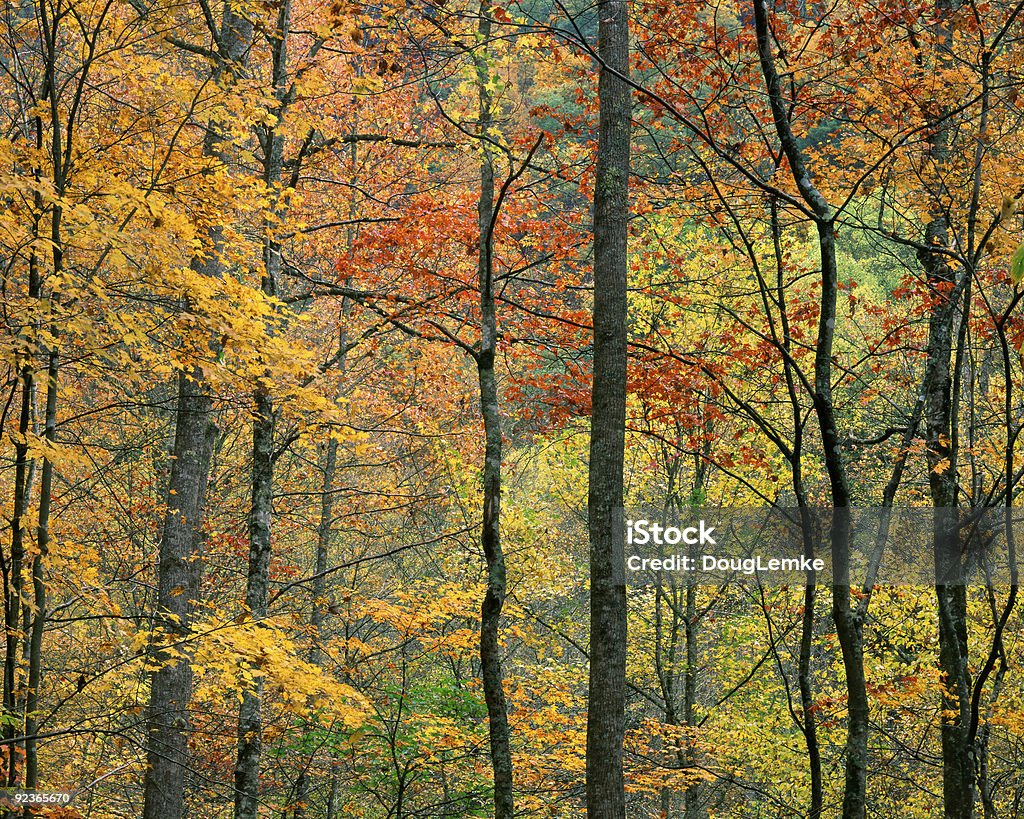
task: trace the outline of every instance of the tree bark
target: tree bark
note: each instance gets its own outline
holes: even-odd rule
[[[156,628],[162,632],[162,642],[155,647],[153,659],[159,668],[153,674],[148,720],[147,766],[144,789],[143,819],[180,819],[184,814],[186,772],[189,768],[187,743],[190,724],[189,709],[192,684],[192,669],[187,653],[193,601],[198,595],[200,573],[197,561],[208,476],[216,431],[211,414],[212,401],[198,371],[190,375],[181,372],[178,381],[178,399],[174,452],[168,491],[168,508],[160,544]]]
[[[974,792],[974,768],[969,732],[972,688],[968,666],[966,591],[961,575],[955,458],[951,427],[951,366],[955,312],[960,294],[948,265],[934,254],[923,261],[936,303],[929,321],[928,356],[925,396],[926,438],[930,493],[935,516],[933,524],[933,551],[938,581],[935,588],[939,625],[939,666],[943,677],[942,712],[943,798],[945,819],[969,819],[973,812]],[[929,225],[925,233],[936,242],[943,242],[946,229],[944,219],[938,216]]]
[[[623,481],[626,391],[628,186],[630,165],[631,93],[625,78],[629,75],[628,7],[624,0],[602,0],[598,3],[599,121],[594,207],[594,237],[593,374],[588,503],[588,527],[590,546],[590,657],[586,768],[587,815],[595,819],[623,819],[625,812],[623,745],[625,725],[626,608],[620,511],[623,505]]]
[[[834,510],[830,536],[834,575],[832,612],[842,653],[848,699],[847,735],[845,749],[845,784],[842,813],[843,819],[863,819],[866,815],[866,789],[868,762],[869,707],[863,659],[863,613],[853,605],[849,583],[850,493],[837,427],[831,381],[831,371],[838,285],[834,214],[830,205],[815,185],[791,126],[771,48],[767,3],[763,0],[754,0],[754,16],[758,53],[777,134],[799,192],[813,214],[817,229],[821,271],[820,311],[815,352],[813,402],[820,432]]]
[[[9,743],[19,734],[19,728],[12,718],[18,711],[18,663],[24,589],[22,572],[25,555],[25,519],[29,501],[29,485],[30,465],[28,455],[28,436],[32,430],[33,406],[35,391],[35,375],[32,362],[27,359],[21,368],[21,403],[18,432],[15,442],[15,464],[14,505],[11,528],[10,564],[4,566],[5,597],[5,650],[3,691],[5,720],[2,732],[10,750],[6,785],[11,788],[17,784],[19,776],[14,745]],[[33,253],[30,262],[30,295],[39,293],[38,257]]]
[[[476,64],[479,106],[479,130],[483,152],[480,169],[480,193],[478,201],[478,223],[479,249],[477,263],[481,325],[480,347],[476,355],[479,393],[485,440],[481,542],[487,568],[487,585],[481,607],[480,640],[479,649],[483,690],[488,717],[491,762],[494,781],[494,816],[498,819],[511,819],[514,815],[513,776],[507,708],[499,636],[500,619],[506,595],[506,569],[500,534],[502,459],[502,430],[495,364],[497,349],[497,324],[493,269],[493,230],[496,214],[493,154],[486,141],[492,124],[492,106],[487,46],[491,32],[489,0],[481,0],[478,30],[483,49],[476,55]]]
[[[45,560],[48,554],[50,513],[52,500],[53,462],[44,456],[42,466],[39,505],[37,515],[37,553],[33,566],[33,585],[35,605],[30,636],[25,718],[25,788],[34,789],[39,781],[36,731],[39,706],[39,690],[42,679],[42,649],[47,603],[45,575]],[[47,57],[47,84],[51,115],[50,156],[56,193],[62,197],[67,187],[65,148],[61,138],[55,83],[55,76],[58,54],[56,22],[48,19],[45,8],[41,7]],[[60,329],[51,322],[50,334],[53,339],[47,349],[46,394],[43,437],[51,445],[56,442],[57,389],[60,355],[56,345]],[[65,271],[62,232],[63,207],[54,203],[50,217],[50,234],[52,273],[56,279]],[[42,295],[42,285],[37,272],[34,283],[38,298]],[[37,117],[37,137],[41,137],[41,124]]]
[[[47,602],[45,574],[45,565],[50,539],[49,529],[52,498],[53,464],[49,458],[44,458],[41,471],[40,495],[37,522],[37,553],[33,566],[33,586],[35,607],[31,629],[25,720],[25,788],[34,789],[39,783],[37,743],[37,714],[39,710],[39,691],[42,680],[42,651]],[[47,382],[43,437],[50,444],[55,444],[58,391],[59,351],[55,348],[48,352]],[[59,245],[61,209],[56,207],[53,214],[54,270],[58,274],[62,267],[62,252]],[[53,327],[51,331],[55,337],[58,329]]]
[[[17,713],[21,697],[18,683],[19,647],[22,636],[22,617],[27,616],[28,610],[23,601],[24,583],[22,572],[25,558],[26,514],[30,504],[33,465],[28,456],[28,435],[34,432],[34,403],[36,399],[35,367],[30,349],[35,342],[38,326],[36,322],[25,341],[24,363],[20,367],[22,398],[17,436],[14,440],[15,464],[14,503],[11,533],[10,566],[4,563],[5,621],[5,654],[3,695],[5,717],[3,737],[11,741],[20,731],[11,718]],[[32,249],[29,259],[29,279],[28,294],[31,299],[40,300],[42,296],[41,260],[38,252]],[[19,775],[14,743],[8,745],[7,787],[13,787],[18,783]],[[32,231],[34,238],[39,239],[44,207],[41,192],[34,192],[34,215]],[[36,150],[42,155],[44,148],[44,128],[42,116],[38,112],[34,118]],[[51,87],[47,79],[44,89],[43,100],[50,99]],[[42,170],[37,166],[34,177],[41,180]],[[10,815],[5,809],[3,816]]]
[[[246,599],[246,607],[255,623],[267,617],[272,544],[271,540],[275,413],[274,401],[269,388],[271,376],[268,371],[253,392],[251,507],[249,517],[249,546]],[[239,713],[235,776],[235,819],[257,819],[262,748],[262,708],[263,678],[257,678],[254,689],[243,692]],[[287,66],[291,3],[285,0],[279,6],[273,42],[273,86],[278,105],[275,124],[266,127],[261,139],[263,147],[263,179],[271,196],[277,193],[282,179],[284,140],[279,125],[287,107],[288,81]],[[276,296],[281,267],[281,245],[274,234],[278,214],[275,206],[275,218],[265,220],[262,292],[269,297]]]
[[[318,666],[324,658],[320,647],[323,637],[323,627],[327,610],[325,602],[327,587],[326,573],[328,569],[333,512],[333,484],[337,461],[338,441],[332,437],[327,441],[320,505],[320,518],[317,529],[317,543],[315,559],[314,579],[311,585],[311,610],[310,619],[311,639],[308,655],[308,661]],[[296,805],[293,819],[306,819],[306,803],[309,793],[309,777],[305,766],[296,780]],[[344,335],[340,343],[344,350],[345,342]],[[344,371],[344,357],[339,368]]]
[[[246,598],[245,605],[254,622],[258,623],[267,617],[271,544],[273,469],[274,413],[273,402],[265,387],[261,385],[254,394],[254,413],[252,435],[253,466],[251,487],[252,497],[249,519],[249,549]],[[239,711],[237,756],[234,775],[235,789],[235,819],[256,819],[258,810],[260,765],[262,750],[262,729],[261,706],[263,687],[262,678],[257,678],[253,690],[244,691]]]
[[[205,499],[216,434],[212,411],[213,401],[200,366],[179,374],[173,462],[168,487],[167,509],[160,545],[155,630],[162,633],[154,646],[153,660],[159,668],[153,674],[147,723],[147,764],[144,787],[143,819],[182,819],[185,811],[185,779],[189,768],[188,749],[192,671],[187,642],[189,636],[193,601],[199,598],[201,573],[198,555],[201,544]],[[219,30],[211,32],[218,56],[214,79],[230,82],[246,58],[253,36],[253,23],[226,4]],[[214,227],[209,233],[206,257],[193,259],[192,270],[207,277],[220,277],[223,271],[220,253],[223,243],[223,230]],[[218,128],[212,125],[203,146],[206,156],[218,156]]]

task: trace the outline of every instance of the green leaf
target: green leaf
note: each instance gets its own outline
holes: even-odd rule
[[[1010,278],[1015,286],[1019,285],[1024,278],[1024,244],[1021,244],[1014,253],[1011,260],[1010,269]]]

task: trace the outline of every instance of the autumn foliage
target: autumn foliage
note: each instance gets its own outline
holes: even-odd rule
[[[481,545],[486,458],[480,372],[492,363],[501,420],[500,538],[506,587],[498,630],[517,816],[585,816],[588,631],[587,477],[593,367],[593,211],[598,104],[595,11],[584,3],[273,1],[11,0],[0,15],[0,501],[4,620],[0,776],[12,792],[71,793],[69,806],[0,807],[0,816],[141,817],[154,714],[153,679],[167,668],[190,669],[188,702],[177,702],[189,761],[179,781],[188,817],[493,817],[494,771],[480,656],[481,610],[494,562]],[[768,45],[785,123],[773,108],[750,1],[630,3],[633,122],[629,213],[625,505],[666,509],[833,506],[840,463],[853,506],[1016,510],[1021,491],[1024,255],[1018,201],[1024,194],[1024,14],[1016,3],[907,0],[767,3]],[[933,586],[785,587],[740,583],[627,588],[625,808],[629,817],[839,816],[848,793],[852,681],[833,603],[856,615],[867,704],[864,802],[867,817],[1015,816],[1024,798],[1024,650],[1014,581],[937,593]],[[186,522],[169,488],[188,390],[208,402],[209,470],[197,487],[201,512]],[[256,813],[239,808],[239,747],[256,747]],[[186,578],[177,615],[160,595],[161,567],[175,559]],[[825,228],[832,231],[837,269],[834,316],[823,298]],[[257,509],[258,429],[270,430],[264,461],[270,507]],[[168,556],[165,533],[174,521],[192,531],[191,552]],[[496,336],[489,350],[481,259],[490,264]],[[827,393],[839,440],[826,452],[820,413]],[[270,527],[265,569],[253,568],[259,520]],[[808,172],[803,179],[780,135],[788,129]],[[808,182],[830,208],[826,218],[808,202]],[[827,362],[818,355],[824,325],[834,333]],[[958,754],[971,763],[956,782],[949,770]],[[248,702],[256,730],[238,728]],[[481,230],[482,196],[494,214]]]

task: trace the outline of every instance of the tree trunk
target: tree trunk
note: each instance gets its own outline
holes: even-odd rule
[[[247,576],[246,609],[256,623],[267,617],[272,546],[271,535],[273,492],[273,468],[275,413],[273,400],[265,384],[260,384],[253,394],[254,410],[252,434],[253,466],[251,484],[251,507],[249,517],[249,551]],[[261,735],[262,731],[261,704],[263,685],[258,677],[254,690],[244,692],[239,712],[237,753],[235,772],[235,819],[256,819],[258,811],[259,774],[262,749]],[[268,239],[266,244],[263,289],[267,295],[274,296],[280,265],[280,249],[276,241]],[[280,175],[280,166],[278,162],[278,179]]]
[[[935,516],[933,524],[933,551],[937,576],[935,591],[939,623],[939,665],[944,681],[942,704],[943,798],[945,819],[969,819],[973,812],[974,792],[974,766],[969,731],[972,687],[967,663],[966,588],[963,583],[959,553],[959,536],[955,444],[952,431],[951,368],[956,306],[963,294],[950,267],[939,253],[920,255],[935,302],[929,322],[928,353],[925,393],[926,442],[930,493]],[[926,228],[926,244],[945,248],[948,227],[944,216],[936,215]]]
[[[973,813],[974,791],[974,767],[969,738],[971,683],[967,664],[966,589],[960,576],[956,440],[951,369],[957,308],[964,296],[970,281],[966,271],[959,282],[942,250],[948,247],[950,226],[942,193],[935,191],[930,220],[925,229],[924,245],[939,252],[918,252],[934,303],[929,320],[925,385],[925,431],[930,493],[934,512],[933,549],[937,578],[935,591],[939,625],[939,665],[943,680],[941,738],[943,762],[943,798],[945,819],[969,819]],[[928,135],[928,154],[935,168],[942,169],[948,161],[949,127],[946,106],[939,106]],[[939,67],[949,67],[953,33],[949,26],[951,7],[948,0],[936,0],[933,31],[938,52],[936,56]]]
[[[19,778],[16,749],[12,742],[19,732],[19,727],[13,718],[18,711],[18,677],[17,673],[24,591],[22,573],[24,558],[25,518],[29,500],[28,493],[29,473],[28,436],[32,429],[33,402],[35,390],[33,365],[29,360],[21,367],[22,397],[18,433],[15,439],[15,462],[14,507],[11,528],[10,566],[4,566],[5,596],[5,651],[3,697],[5,720],[2,734],[7,742],[8,754],[7,787],[15,787]],[[32,282],[38,282],[37,261],[33,253],[30,276]],[[30,282],[30,291],[34,288]]]
[[[490,752],[494,783],[494,816],[498,819],[512,819],[514,812],[512,760],[499,635],[500,620],[506,594],[506,570],[500,535],[500,518],[502,459],[502,431],[495,365],[497,349],[497,322],[493,280],[493,223],[496,216],[493,156],[486,140],[492,121],[488,43],[490,36],[490,6],[488,0],[481,0],[478,30],[483,49],[475,59],[479,99],[479,130],[483,152],[480,171],[480,193],[478,203],[478,224],[479,246],[477,265],[481,319],[480,348],[476,355],[480,401],[485,441],[481,543],[487,566],[487,585],[481,607],[480,654],[483,691],[488,714]]]
[[[310,618],[311,638],[308,655],[309,662],[318,665],[322,662],[323,653],[320,648],[324,621],[327,608],[325,604],[327,578],[325,574],[328,568],[331,530],[333,519],[333,483],[337,460],[338,442],[332,436],[327,443],[321,497],[320,519],[317,530],[317,544],[315,560],[314,579],[311,585],[311,595],[312,601]],[[296,805],[293,819],[305,819],[309,787],[307,768],[302,769],[296,783]],[[344,336],[341,343],[345,347]],[[340,368],[344,369],[344,360]]]
[[[848,480],[842,456],[831,385],[831,366],[835,328],[838,282],[833,209],[816,187],[789,122],[789,115],[771,49],[767,3],[763,0],[754,0],[754,16],[758,52],[777,135],[799,192],[812,211],[817,227],[821,272],[820,312],[815,350],[813,402],[820,432],[834,510],[830,537],[834,575],[832,612],[842,652],[848,699],[847,735],[845,749],[845,784],[842,813],[843,819],[863,819],[866,815],[866,790],[868,759],[869,710],[863,659],[863,613],[852,605],[849,574],[850,522],[848,510],[851,500]]]
[[[39,706],[39,690],[42,679],[42,647],[46,613],[45,560],[48,554],[50,513],[52,500],[53,463],[47,456],[43,458],[39,504],[37,515],[37,553],[33,566],[33,583],[35,606],[29,643],[28,676],[25,718],[25,788],[35,789],[39,782],[36,732]],[[43,436],[48,443],[55,444],[58,391],[59,349],[52,347],[47,351],[46,396]],[[50,218],[50,233],[52,273],[55,278],[63,274],[64,266],[62,231],[63,207],[54,204]],[[56,193],[63,195],[66,189],[64,149],[58,124],[51,126],[51,158]],[[43,27],[50,35],[47,39],[47,83],[52,116],[58,122],[57,100],[53,77],[58,56],[56,33],[52,23]],[[42,297],[42,285],[37,272],[33,284],[38,297]],[[50,334],[56,340],[60,329],[51,323]],[[41,124],[37,118],[37,139],[41,138]]]
[[[808,765],[811,778],[811,792],[808,819],[821,819],[823,808],[823,791],[822,770],[813,692],[813,674],[811,659],[815,620],[815,608],[817,596],[817,584],[809,578],[804,591],[804,605],[801,620],[801,635],[798,662],[798,680],[802,717],[801,727],[808,754]],[[807,534],[810,522],[806,505],[802,504],[801,509],[803,531]],[[809,559],[813,554],[813,542],[808,538],[804,539],[804,553]]]
[[[144,819],[180,819],[184,814],[185,776],[189,766],[187,745],[190,723],[189,710],[192,682],[192,670],[185,643],[189,635],[193,601],[198,595],[200,573],[197,561],[206,490],[216,431],[211,415],[212,401],[197,370],[191,377],[184,373],[179,374],[174,454],[168,492],[168,508],[160,544],[157,609],[155,628],[163,633],[161,642],[155,647],[153,660],[159,667],[153,674],[148,721],[148,756],[144,790]]]
[[[253,393],[254,411],[252,433],[253,466],[251,484],[251,508],[249,516],[249,546],[246,599],[247,610],[256,623],[268,615],[269,578],[272,546],[271,539],[275,410],[269,387],[271,375],[268,371]],[[262,741],[261,705],[263,689],[262,677],[257,679],[253,690],[244,692],[239,712],[237,756],[234,775],[235,789],[235,819],[257,819]],[[261,140],[263,147],[263,179],[272,197],[280,186],[283,168],[284,137],[278,128],[287,106],[287,65],[291,2],[285,0],[279,6],[274,42],[273,69],[273,86],[278,105],[275,123],[266,127]],[[275,206],[274,218],[265,221],[262,290],[266,296],[276,297],[281,265],[281,246],[274,234],[280,210]]]
[[[274,410],[272,399],[262,385],[254,394],[252,500],[249,518],[249,550],[246,597],[246,607],[254,622],[258,623],[267,617],[271,540],[273,469]],[[235,819],[256,819],[258,812],[259,778],[262,743],[261,703],[263,687],[262,678],[257,678],[254,689],[244,692],[239,712],[237,757],[234,775],[235,789]]]
[[[20,372],[22,395],[18,432],[14,440],[15,463],[14,504],[11,532],[10,566],[4,563],[5,621],[5,651],[3,697],[5,720],[3,730],[4,740],[12,740],[19,732],[19,726],[11,719],[19,710],[18,657],[22,630],[21,618],[29,613],[23,603],[24,585],[22,574],[25,555],[25,518],[30,502],[33,465],[28,456],[28,435],[34,432],[34,404],[36,397],[35,370],[30,351],[26,350]],[[34,249],[29,256],[29,297],[39,301],[42,296],[42,277],[39,254]],[[7,787],[14,787],[18,782],[19,777],[14,744],[8,744]],[[41,194],[37,191],[34,195],[33,237],[39,238],[44,205]],[[42,153],[44,145],[43,121],[38,112],[35,118],[35,141],[37,150]],[[34,335],[26,339],[26,348],[30,348],[35,342]],[[37,168],[35,174],[40,179],[42,172]]]
[[[188,646],[184,644],[189,636],[193,601],[199,598],[201,570],[197,557],[201,543],[205,498],[216,433],[212,410],[212,399],[200,366],[179,374],[173,462],[168,487],[167,510],[160,544],[155,629],[162,633],[153,649],[153,660],[159,668],[153,675],[147,724],[147,764],[144,788],[143,819],[182,819],[185,808],[185,778],[189,766],[187,745],[190,726],[189,706],[192,687],[192,672]],[[220,29],[211,32],[220,60],[214,72],[214,80],[229,83],[246,58],[253,35],[253,24],[226,4]],[[220,253],[223,243],[223,230],[214,227],[209,233],[205,257],[193,259],[192,270],[209,277],[220,277],[223,271]],[[211,126],[204,142],[204,153],[211,157],[218,156],[219,127]]]
[[[25,788],[34,790],[39,783],[37,745],[37,714],[39,710],[39,690],[42,679],[42,649],[47,603],[45,579],[45,564],[50,539],[49,527],[52,493],[53,463],[46,457],[42,464],[37,531],[38,554],[33,565],[33,580],[35,607],[30,640],[29,667],[25,725]],[[57,387],[59,352],[55,349],[49,352],[48,359],[44,438],[51,444],[56,440]],[[59,208],[54,219],[59,222]],[[59,250],[55,250],[55,256],[59,255]]]
[[[628,182],[630,165],[631,91],[625,79],[629,72],[628,8],[624,0],[602,0],[598,4],[599,29],[598,52],[601,63],[599,81],[599,122],[593,232],[594,238],[593,375],[588,504],[588,524],[590,547],[590,659],[586,767],[587,811],[591,819],[622,819],[625,815],[623,748],[625,721],[626,607],[620,512],[622,508],[626,394]]]

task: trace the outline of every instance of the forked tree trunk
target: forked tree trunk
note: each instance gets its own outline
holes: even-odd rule
[[[849,484],[842,455],[831,383],[838,283],[834,214],[830,205],[815,185],[789,121],[789,114],[772,52],[767,0],[753,0],[757,48],[777,135],[799,192],[813,214],[817,229],[821,272],[820,310],[815,348],[813,404],[822,440],[823,456],[828,475],[834,512],[830,536],[834,576],[832,613],[842,653],[848,701],[847,736],[845,746],[845,781],[842,812],[843,819],[865,819],[868,763],[869,707],[863,659],[863,612],[852,604],[849,573],[850,523],[848,508],[851,501]],[[812,814],[818,809],[812,804]]]

